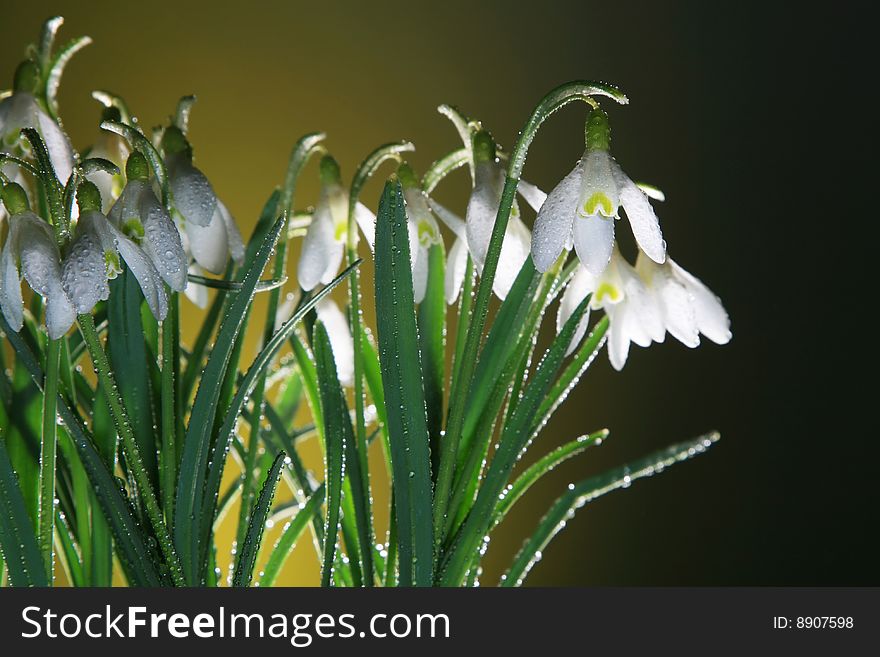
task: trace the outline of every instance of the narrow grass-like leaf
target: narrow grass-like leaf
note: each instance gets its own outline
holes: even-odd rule
[[[284,527],[281,535],[273,548],[259,581],[259,586],[268,587],[273,585],[297,541],[308,524],[320,510],[324,500],[325,487],[322,483],[311,495],[305,503],[300,506],[296,514]]]
[[[62,565],[71,585],[75,587],[85,586],[90,582],[86,582],[80,555],[77,550],[76,542],[73,531],[70,526],[65,515],[56,510],[55,530],[61,550],[59,554]]]
[[[553,470],[562,463],[584,451],[589,447],[601,444],[610,432],[606,429],[590,434],[586,434],[564,444],[543,457],[527,469],[506,489],[496,505],[491,526],[497,526],[515,504],[539,479]]]
[[[493,510],[516,462],[520,457],[531,436],[531,423],[538,408],[563,361],[565,352],[589,303],[589,295],[580,304],[559,333],[537,367],[534,376],[525,389],[521,401],[504,429],[490,466],[473,506],[443,564],[440,582],[445,586],[457,586],[461,584],[484,537],[490,526]]]
[[[444,294],[445,276],[445,256],[442,244],[432,245],[429,251],[429,265],[427,286],[424,298],[419,306],[417,319],[423,381],[432,459],[439,453],[439,443],[441,438],[444,413],[446,303]]]
[[[284,463],[285,453],[280,451],[275,458],[267,474],[261,491],[250,517],[250,521],[244,542],[241,547],[241,557],[238,561],[233,575],[232,586],[237,587],[245,587],[249,586],[253,576],[253,571],[261,544],[267,518]]]
[[[516,557],[511,567],[502,578],[500,585],[505,587],[520,586],[531,569],[542,557],[541,552],[579,508],[605,494],[618,489],[629,487],[633,481],[661,472],[665,468],[702,453],[721,438],[718,433],[710,433],[696,439],[676,444],[633,462],[586,479],[570,487],[568,491],[555,502]]]
[[[400,558],[400,583],[404,586],[431,586],[433,579],[433,540],[431,520],[432,498],[429,440],[414,306],[407,224],[400,182],[394,178],[386,184],[380,203],[376,229],[376,277],[375,290],[380,362],[386,406],[393,410],[388,417],[393,473],[393,482],[398,521]]]
[[[313,340],[313,347],[317,369],[321,404],[324,422],[325,450],[325,481],[327,493],[326,515],[322,574],[321,585],[329,587],[336,553],[339,529],[342,488],[342,481],[344,476],[346,443],[353,442],[354,438],[352,427],[338,381],[334,359],[327,332],[319,320],[315,325]]]
[[[107,350],[112,369],[134,433],[140,453],[154,489],[159,490],[156,433],[154,427],[159,425],[154,405],[148,368],[148,352],[144,337],[144,329],[141,319],[141,303],[144,299],[139,285],[131,270],[127,269],[110,284],[110,297],[107,303],[108,319]]]
[[[226,290],[239,290],[243,286],[240,282],[231,280],[210,278],[193,274],[188,274],[187,278],[190,283],[213,289]],[[275,290],[283,286],[287,281],[287,277],[278,278],[259,281],[255,288],[256,293]]]
[[[252,300],[255,286],[274,248],[285,221],[283,217],[277,220],[258,251],[251,268],[245,276],[242,289],[234,293],[217,335],[212,354],[202,374],[184,440],[175,506],[174,537],[188,583],[192,585],[199,583],[203,576],[200,567],[200,556],[204,553],[200,542],[199,517],[202,507],[208,457],[212,441],[211,433],[214,426],[222,385],[236,340]]]
[[[9,582],[13,586],[47,586],[48,582],[39,547],[12,464],[6,451],[5,438],[0,432],[0,506],[0,544],[6,564]]]

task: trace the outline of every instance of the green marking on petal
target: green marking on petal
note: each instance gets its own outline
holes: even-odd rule
[[[418,222],[417,227],[418,239],[420,244],[425,245],[429,245],[439,241],[439,236],[434,226],[433,226],[428,222],[423,220]]]
[[[115,279],[118,274],[122,272],[122,269],[118,254],[112,251],[105,251],[104,255],[105,259],[105,263],[108,279]]]
[[[613,304],[618,302],[622,299],[622,295],[619,289],[610,283],[604,282],[599,285],[595,293],[594,297],[597,304],[600,304],[606,301]]]
[[[614,215],[614,207],[609,197],[602,192],[595,192],[588,198],[583,207],[584,215],[593,216],[597,214],[601,214],[606,217],[610,217]]]
[[[143,226],[140,220],[136,218],[128,219],[123,225],[122,228],[123,233],[138,244],[140,244],[144,237],[145,233]]]

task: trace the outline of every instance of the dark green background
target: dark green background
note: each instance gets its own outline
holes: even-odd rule
[[[54,12],[66,15],[65,37],[89,33],[96,43],[74,60],[62,86],[61,105],[67,128],[80,148],[93,139],[98,110],[87,91],[104,87],[123,95],[148,126],[165,120],[180,94],[198,94],[192,127],[198,161],[246,230],[283,171],[290,146],[302,132],[324,129],[346,173],[376,144],[405,136],[419,148],[412,161],[420,168],[457,143],[452,127],[433,110],[441,102],[455,103],[488,127],[508,147],[535,103],[550,88],[569,79],[590,78],[615,82],[631,97],[630,107],[611,109],[615,155],[630,174],[663,187],[669,200],[659,208],[671,255],[720,294],[733,320],[733,343],[691,351],[670,340],[647,351],[635,348],[623,374],[613,373],[604,354],[533,450],[537,451],[603,425],[612,429],[611,441],[566,465],[531,493],[490,546],[488,585],[565,483],[714,427],[724,438],[709,454],[582,510],[550,547],[530,578],[531,584],[878,584],[876,424],[865,420],[874,412],[874,343],[867,312],[877,295],[861,288],[872,279],[853,264],[868,262],[874,211],[863,142],[862,87],[871,88],[877,76],[860,70],[868,44],[838,15],[808,14],[771,3],[631,2],[410,2],[147,3],[5,3],[0,24],[0,62],[9,82],[24,43],[35,37],[41,20]],[[525,169],[527,178],[548,190],[568,171],[582,150],[582,108],[554,116],[536,140]],[[462,175],[442,198],[461,207],[466,184]],[[310,175],[302,198],[314,201],[317,175]],[[379,183],[369,187],[364,198],[374,207]]]

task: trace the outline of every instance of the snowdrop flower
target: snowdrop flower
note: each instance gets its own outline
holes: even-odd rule
[[[315,307],[317,317],[323,324],[327,332],[330,343],[332,349],[337,370],[337,375],[342,386],[349,387],[353,385],[354,377],[354,349],[353,340],[346,315],[340,309],[336,303],[329,297],[324,297]]]
[[[429,273],[429,252],[433,245],[442,243],[439,227],[429,207],[427,197],[422,190],[412,169],[408,164],[402,163],[398,169],[398,174],[403,190],[408,225],[414,296],[415,303],[419,303],[424,299]]]
[[[52,165],[59,180],[64,185],[72,173],[74,164],[74,152],[69,140],[61,128],[43,109],[35,96],[40,83],[40,75],[36,65],[28,59],[20,64],[15,73],[13,94],[0,101],[0,152],[13,152],[16,148],[23,150],[29,147],[26,141],[20,136],[20,131],[25,128],[33,128],[37,130],[45,143]]]
[[[126,166],[127,183],[109,213],[108,218],[114,226],[141,248],[164,281],[175,291],[183,291],[187,285],[187,264],[179,233],[170,215],[157,198],[149,182],[149,168],[145,157],[138,151],[129,156]]]
[[[180,229],[184,251],[195,260],[195,266],[190,266],[190,272],[200,274],[205,270],[215,274],[222,274],[230,257],[237,263],[243,262],[245,255],[245,245],[234,219],[228,209],[217,197],[210,183],[202,172],[192,165],[192,149],[182,132],[172,125],[164,130],[162,144],[166,157],[174,214]],[[206,291],[187,288],[187,295],[202,307],[207,301]]]
[[[505,178],[505,171],[497,161],[495,144],[488,132],[481,130],[474,135],[474,187],[468,203],[465,224],[465,236],[467,247],[478,273],[482,273],[501,199]],[[492,290],[501,300],[506,297],[530,251],[531,234],[521,218],[518,203],[514,201],[503,242]],[[450,263],[448,267],[454,283],[463,281],[467,253],[456,242],[450,252]],[[546,195],[539,189],[524,181],[519,181],[517,190],[525,201],[537,211],[545,201]],[[447,286],[447,301],[452,302],[457,297],[458,288],[451,294]],[[438,214],[447,224],[457,224],[455,220],[447,214],[445,218]],[[454,232],[458,228],[451,226]]]
[[[611,258],[615,241],[614,222],[618,217],[620,205],[624,209],[637,242],[642,251],[655,262],[663,263],[667,254],[657,217],[645,193],[625,174],[609,152],[610,132],[607,116],[602,109],[591,110],[586,127],[586,150],[580,161],[549,195],[535,222],[531,254],[538,271],[546,271],[565,248],[571,248],[572,240],[581,264],[594,276],[600,276]]]
[[[653,342],[663,342],[665,335],[662,311],[655,293],[646,286],[634,268],[623,258],[615,243],[607,266],[598,277],[583,266],[579,265],[560,302],[557,318],[557,329],[561,328],[588,294],[592,294],[590,309],[604,309],[609,319],[608,353],[611,364],[618,371],[622,369],[627,359],[630,342],[646,348]],[[568,349],[569,354],[578,346],[586,331],[589,317],[585,313]]]
[[[697,347],[701,341],[698,335],[702,334],[717,344],[726,344],[732,337],[729,318],[719,298],[698,279],[686,271],[669,257],[663,265],[654,262],[640,252],[636,262],[636,269],[647,288],[658,299],[665,330],[682,343],[691,348]]]
[[[88,153],[88,157],[105,159],[117,165],[122,173],[126,169],[125,165],[130,153],[129,145],[119,134],[102,130]],[[97,170],[89,173],[85,178],[97,186],[103,202],[102,212],[107,213],[115,200],[119,198],[125,184],[125,176],[121,173],[116,175],[102,170]],[[104,108],[100,121],[111,121],[120,122],[121,118],[119,110],[115,107]]]
[[[320,283],[329,284],[337,274],[343,259],[348,229],[348,213],[349,199],[348,192],[343,188],[338,164],[332,156],[325,154],[320,163],[321,192],[319,200],[304,238],[297,271],[299,283],[303,290],[308,291]],[[357,203],[354,212],[354,219],[364,234],[369,246],[373,250],[375,230],[375,215],[361,203]]]
[[[61,282],[64,290],[79,314],[90,312],[99,301],[108,299],[109,293],[108,279],[114,279],[122,270],[121,260],[125,262],[138,281],[150,309],[157,319],[164,320],[168,310],[167,299],[160,275],[145,252],[100,212],[101,203],[100,194],[92,182],[83,182],[78,189],[77,196],[80,213],[75,233],[62,266]]]
[[[25,279],[33,290],[46,299],[46,325],[50,339],[58,339],[64,335],[76,319],[76,312],[62,288],[60,254],[51,226],[29,210],[26,194],[18,184],[10,183],[4,187],[2,196],[9,213],[9,231],[0,256],[0,309],[9,326],[17,332],[23,327],[23,300],[21,290],[21,279]]]

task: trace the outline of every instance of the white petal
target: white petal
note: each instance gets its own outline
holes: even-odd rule
[[[198,284],[193,283],[188,284],[184,292],[187,298],[198,307],[203,309],[207,307],[208,303],[208,291],[205,286]],[[192,263],[188,269],[188,273],[197,276],[203,276],[206,272],[200,267],[196,263]]]
[[[477,165],[475,172],[475,184],[468,203],[466,218],[466,230],[468,246],[477,269],[481,272],[485,260],[499,207],[503,182],[503,172],[495,163],[485,162]]]
[[[89,313],[99,301],[109,297],[109,287],[107,283],[107,263],[105,259],[105,247],[106,241],[100,226],[100,222],[108,223],[98,212],[86,212],[79,218],[74,239],[68,249],[62,268],[62,287],[78,313]],[[111,250],[115,253],[115,245],[110,244]]]
[[[493,290],[498,298],[503,300],[513,285],[522,267],[529,255],[531,244],[531,233],[520,218],[512,216],[509,221],[503,241],[493,286]]]
[[[419,245],[413,255],[412,267],[413,289],[415,303],[421,303],[425,296],[428,279],[429,269],[429,252],[427,248]]]
[[[625,331],[624,322],[626,314],[626,307],[621,305],[616,305],[606,309],[609,319],[609,335],[607,345],[609,359],[613,368],[618,371],[622,370],[626,362],[628,355],[630,341]]]
[[[541,209],[547,198],[547,194],[536,186],[524,180],[519,180],[517,186],[517,191],[532,209],[537,212]]]
[[[464,221],[454,213],[437,202],[433,199],[429,197],[429,205],[433,211],[449,229],[453,231],[457,237],[466,239],[466,226]]]
[[[178,156],[169,161],[169,173],[172,196],[175,209],[182,215],[186,223],[204,227],[208,226],[214,216],[217,204],[217,198],[211,185],[203,173],[188,162],[182,156]]]
[[[76,319],[76,311],[64,292],[59,279],[53,279],[47,298],[46,311],[46,323],[48,335],[52,339],[58,339],[66,334]]]
[[[168,310],[167,299],[160,275],[148,257],[135,243],[115,228],[117,243],[120,255],[136,278],[140,286],[149,307],[154,316],[161,321],[165,319]]]
[[[107,218],[119,229],[125,231],[127,221],[133,221],[143,223],[144,206],[145,202],[144,195],[147,190],[152,193],[148,182],[141,180],[129,180],[123,189],[119,197],[112,206],[107,214]]]
[[[553,189],[542,206],[535,221],[532,242],[532,256],[538,271],[545,272],[551,267],[571,239],[573,222],[576,218],[576,210],[581,187],[582,163],[579,161],[572,171]]]
[[[446,265],[445,280],[445,295],[447,304],[451,304],[455,302],[462,287],[466,273],[468,252],[464,238],[458,237],[454,242],[449,252]]]
[[[617,216],[619,204],[618,185],[613,173],[614,160],[607,151],[587,151],[582,159],[583,172],[582,181],[577,207],[578,216],[586,217],[598,214],[607,217]]]
[[[589,217],[575,217],[573,231],[573,240],[578,257],[583,265],[592,273],[597,276],[603,272],[609,263],[614,243],[614,218],[598,215]]]
[[[625,211],[635,238],[642,251],[653,260],[658,263],[664,263],[666,256],[666,245],[663,239],[658,219],[645,193],[618,168],[618,174],[621,178],[620,201]]]
[[[561,299],[557,314],[557,333],[561,331],[565,324],[583,300],[596,289],[596,278],[582,266],[578,266]],[[573,352],[580,344],[586,332],[589,322],[589,307],[579,324],[570,344],[566,352],[566,356]]]
[[[365,238],[368,244],[370,251],[374,252],[376,215],[362,203],[358,202],[355,207],[354,218]]]
[[[11,218],[10,226],[6,241],[0,254],[0,307],[7,322],[13,330],[18,331],[23,327],[23,300],[21,290],[21,279],[17,259],[17,254],[19,247],[17,220]]]
[[[69,140],[62,130],[39,106],[37,109],[38,127],[41,135],[46,145],[52,165],[58,178],[62,184],[66,184],[72,172],[74,164],[74,152]]]
[[[696,348],[700,343],[695,310],[692,302],[693,298],[683,281],[674,276],[669,264],[658,265],[640,251],[636,265],[636,269],[646,286],[656,294],[662,313],[665,328],[671,335],[690,348]]]
[[[341,245],[336,243],[334,223],[328,203],[319,203],[316,209],[303,241],[297,272],[299,283],[303,290],[309,291],[324,279],[332,261],[338,258],[336,265],[338,268],[342,253]]]
[[[176,291],[183,291],[187,284],[186,257],[182,244],[180,234],[171,217],[158,200],[150,187],[146,187],[140,197],[140,209],[144,231],[143,249],[164,280]]]
[[[62,289],[60,255],[50,226],[32,213],[28,212],[13,218],[17,225],[16,236],[20,249],[22,274],[32,288],[46,299],[46,324],[50,338],[57,339],[64,335],[76,319],[75,310]]]
[[[332,299],[326,297],[316,305],[317,317],[325,326],[333,353],[340,385],[349,386],[353,385],[354,369],[354,350],[353,341],[347,318]]]
[[[625,306],[624,320],[622,328],[630,340],[643,347],[650,346],[651,342],[663,342],[665,335],[662,313],[657,299],[653,293],[647,289],[635,270],[620,255],[614,255],[618,261],[616,265],[623,281],[624,299],[619,305]]]
[[[219,216],[222,221],[226,231],[229,253],[233,260],[238,264],[243,263],[245,256],[246,248],[241,234],[234,219],[229,211],[223,203],[218,198],[217,205],[217,211],[214,216]]]
[[[704,335],[712,341],[718,344],[726,344],[733,337],[730,328],[730,319],[719,298],[698,279],[683,269],[676,263],[670,261],[674,274],[683,280],[693,298],[694,307],[698,329]]]
[[[197,263],[203,268],[215,274],[221,274],[225,269],[228,260],[229,246],[228,237],[225,223],[221,214],[215,205],[215,211],[213,219],[205,226],[188,221],[184,224],[190,251]]]

